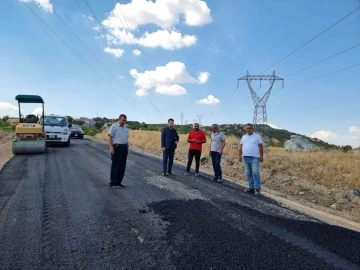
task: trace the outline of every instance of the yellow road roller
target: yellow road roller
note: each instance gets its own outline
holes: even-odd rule
[[[46,133],[44,129],[44,125],[39,123],[39,117],[33,114],[26,115],[24,118],[21,112],[21,103],[42,103],[42,115],[41,119],[44,119],[44,102],[41,96],[35,95],[17,95],[14,99],[18,101],[19,113],[19,123],[16,127],[15,131],[15,135],[12,141],[12,148],[13,154],[28,154],[45,153],[46,149]]]

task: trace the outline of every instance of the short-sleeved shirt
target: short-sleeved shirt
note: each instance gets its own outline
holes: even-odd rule
[[[259,157],[260,157],[259,143],[260,144],[264,143],[263,142],[262,139],[260,135],[256,133],[253,133],[250,135],[247,134],[241,137],[240,144],[242,144],[242,156]]]
[[[212,132],[211,137],[211,147],[210,151],[215,152],[220,152],[222,144],[222,140],[223,141],[225,140],[225,136],[223,132],[220,131],[216,133]]]
[[[201,141],[202,140],[206,140],[206,136],[204,131],[200,130],[196,132],[197,131],[191,130],[188,136],[188,139],[192,140],[193,139]],[[189,150],[202,150],[202,143],[197,143],[191,142],[189,148]]]
[[[121,125],[118,123],[113,123],[109,129],[108,136],[109,134],[112,138],[112,143],[115,144],[127,144],[129,139],[128,135],[128,131],[127,127],[123,126],[119,126]]]

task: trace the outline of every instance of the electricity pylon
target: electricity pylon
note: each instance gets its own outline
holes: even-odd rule
[[[268,130],[268,126],[266,106],[268,100],[275,81],[278,80],[282,80],[283,86],[284,88],[284,79],[281,78],[275,75],[275,70],[272,75],[249,75],[249,73],[247,70],[247,75],[243,77],[238,79],[238,86],[239,84],[239,80],[246,80],[255,106],[253,120],[254,130],[258,132],[262,133],[263,140],[265,144],[270,144],[270,139]],[[270,81],[270,86],[266,93],[260,98],[251,85],[251,80],[260,80],[260,88],[262,80]]]

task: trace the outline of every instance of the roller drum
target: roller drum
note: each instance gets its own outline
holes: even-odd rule
[[[45,139],[44,141],[39,140],[41,141],[14,141],[12,145],[12,148],[13,154],[34,154],[45,153],[46,149],[46,143]]]

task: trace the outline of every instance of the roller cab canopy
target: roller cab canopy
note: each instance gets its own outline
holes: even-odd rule
[[[14,98],[20,103],[41,103],[43,104],[44,102],[41,96],[35,95],[18,95]]]

